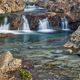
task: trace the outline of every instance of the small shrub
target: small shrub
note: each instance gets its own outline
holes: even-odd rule
[[[20,75],[22,80],[32,80],[32,75],[29,71],[22,69],[20,69],[19,72]]]

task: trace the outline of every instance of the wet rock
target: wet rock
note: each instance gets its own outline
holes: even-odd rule
[[[34,65],[29,62],[25,60],[22,61],[22,66],[24,69],[28,69],[29,70],[34,68]]]
[[[4,34],[0,33],[0,38],[3,38],[15,36],[13,34],[9,34],[8,32],[8,34]]]
[[[29,22],[30,28],[32,30],[37,30],[39,25],[39,19],[45,19],[47,16],[47,14],[45,13],[41,14],[32,14],[26,15],[27,18]]]
[[[23,22],[22,16],[17,14],[13,14],[9,16],[10,26],[10,30],[18,30],[18,28],[22,26]]]

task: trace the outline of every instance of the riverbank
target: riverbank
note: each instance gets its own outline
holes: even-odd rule
[[[32,75],[29,71],[22,69],[22,60],[20,59],[14,58],[12,54],[8,51],[9,52],[2,53],[2,55],[0,55],[0,80],[27,80],[25,79],[29,80],[32,80]]]

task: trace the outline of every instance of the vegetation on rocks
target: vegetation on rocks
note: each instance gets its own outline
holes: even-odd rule
[[[20,75],[22,80],[32,80],[32,75],[29,71],[22,69],[20,69],[19,72]]]
[[[21,62],[22,60],[14,58],[13,59],[13,55],[9,52],[5,52],[7,53],[3,53],[0,57],[0,80],[32,80],[32,76],[30,72],[21,68]]]

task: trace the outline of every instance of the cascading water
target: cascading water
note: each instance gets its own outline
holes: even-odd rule
[[[44,18],[46,19],[39,20],[39,27],[38,31],[41,32],[52,32],[53,31],[50,27],[50,25],[48,19],[49,18]]]
[[[68,21],[66,17],[62,17],[64,18],[61,18],[61,24],[62,30],[71,30],[69,28]]]
[[[36,10],[37,7],[34,5],[27,5],[24,10],[25,11],[29,12],[32,11]]]
[[[23,23],[22,30],[27,32],[28,30],[28,32],[31,31],[29,26],[28,19],[23,15],[22,17],[24,21]]]
[[[35,5],[28,5],[25,7],[24,12],[29,12],[37,10],[41,10],[45,8],[39,7],[34,4]]]
[[[6,16],[4,19],[4,23],[0,25],[0,30],[9,30],[9,26],[8,19]]]

